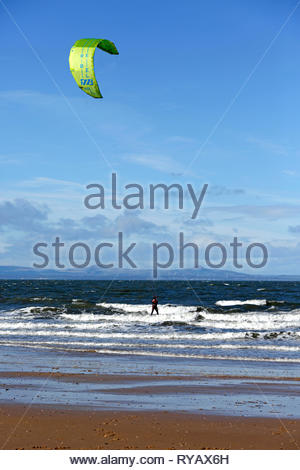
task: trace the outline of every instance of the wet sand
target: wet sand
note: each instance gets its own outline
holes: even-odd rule
[[[68,373],[55,371],[58,367],[49,372],[22,371],[0,371],[0,380],[3,378],[23,378],[27,377],[46,378],[62,379],[65,381],[75,381],[77,380],[96,383],[120,383],[137,381],[139,379],[145,382],[156,382],[170,380],[171,374],[167,375],[158,375],[148,376],[134,374],[136,375],[100,374],[102,375],[89,373],[88,374]],[[192,382],[207,379],[230,380],[247,380],[266,381],[270,380],[270,377],[265,376],[241,375],[228,375],[221,374],[217,375],[209,374],[203,374],[199,375],[188,376],[182,375],[176,375],[176,380],[178,381],[183,380]],[[279,376],[281,377],[271,376],[272,382],[300,382],[300,377]]]
[[[75,407],[75,409],[110,410],[117,410],[130,412],[141,411],[153,412],[164,411],[195,414],[213,415],[224,415],[254,417],[300,419],[299,399],[300,395],[300,383],[298,377],[277,377],[201,374],[193,376],[189,375],[157,374],[153,372],[147,375],[135,374],[97,374],[90,368],[84,373],[65,372],[53,367],[52,371],[5,371],[0,372],[0,404],[24,404],[29,403],[40,405]]]
[[[179,449],[300,449],[300,420],[288,420],[216,416],[197,415],[188,413],[160,412],[140,412],[76,410],[71,408],[42,406],[2,405],[0,409],[0,444],[2,449]]]

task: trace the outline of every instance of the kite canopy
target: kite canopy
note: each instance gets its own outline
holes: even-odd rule
[[[97,83],[94,70],[94,55],[97,47],[102,50],[111,54],[119,54],[119,53],[114,43],[106,39],[100,39],[91,38],[87,39],[81,39],[75,42],[71,49],[69,57],[70,70],[78,86],[86,93],[95,98],[102,98],[102,95],[99,89],[98,83]]]

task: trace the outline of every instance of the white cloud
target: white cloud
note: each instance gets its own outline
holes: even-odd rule
[[[296,177],[300,176],[300,173],[298,171],[294,170],[283,170],[283,173],[288,176]]]
[[[0,164],[17,164],[21,161],[9,155],[0,155]]]
[[[46,185],[50,186],[71,187],[79,188],[83,189],[84,185],[73,181],[54,179],[56,178],[40,177],[35,177],[34,179],[22,181],[19,185],[27,187],[43,187]]]
[[[148,167],[152,169],[171,174],[176,173],[180,174],[184,171],[184,167],[180,163],[168,156],[163,155],[143,154],[138,154],[134,155],[126,156],[126,160]]]
[[[0,91],[0,98],[2,101],[2,105],[5,101],[12,102],[16,102],[24,104],[36,105],[41,106],[49,106],[51,107],[56,106],[57,103],[63,103],[64,99],[61,95],[55,94],[50,94],[42,93],[30,90],[9,90],[5,91]]]
[[[225,206],[215,206],[207,207],[202,210],[209,213],[214,212],[226,214],[240,214],[246,217],[257,218],[261,218],[271,220],[276,220],[286,218],[299,217],[300,211],[300,205],[289,205],[279,204],[277,205],[247,205]]]
[[[193,138],[188,137],[184,136],[176,135],[174,136],[170,136],[170,137],[166,139],[168,143],[169,142],[188,144],[194,143],[197,141]]]
[[[248,142],[256,145],[263,150],[281,156],[287,156],[288,154],[288,149],[283,145],[276,143],[273,142],[267,139],[263,139],[251,137],[247,139]]]

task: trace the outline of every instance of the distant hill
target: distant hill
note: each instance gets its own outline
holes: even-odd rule
[[[109,280],[113,279],[124,280],[153,280],[152,270],[148,269],[101,269],[96,266],[83,269],[37,269],[29,267],[11,266],[0,266],[0,279],[34,279],[79,280]],[[300,276],[292,275],[260,275],[254,274],[252,275],[240,272],[218,269],[197,268],[193,269],[184,269],[160,270],[158,280],[218,280],[222,281],[237,280],[259,280],[300,281]]]

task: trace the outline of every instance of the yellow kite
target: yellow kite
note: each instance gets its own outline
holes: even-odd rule
[[[94,70],[94,55],[97,47],[106,52],[113,54],[119,54],[119,53],[114,43],[105,39],[87,38],[89,39],[81,39],[75,42],[71,49],[69,57],[70,70],[78,86],[86,93],[95,98],[102,98],[102,95],[99,89],[98,83],[97,83]]]

